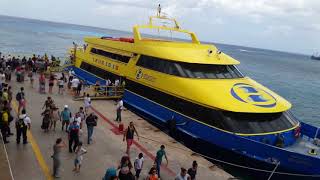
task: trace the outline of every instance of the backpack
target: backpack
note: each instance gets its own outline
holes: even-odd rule
[[[16,127],[18,128],[22,128],[26,126],[24,122],[24,118],[19,118],[16,123]]]
[[[16,94],[16,100],[19,101],[23,98],[22,97],[21,92],[20,92]]]

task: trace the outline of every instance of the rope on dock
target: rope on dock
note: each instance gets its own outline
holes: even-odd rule
[[[200,153],[195,152],[191,150],[187,150],[179,147],[170,145],[170,144],[165,143],[149,138],[143,136],[139,136],[139,138],[145,139],[151,141],[161,144],[163,144],[172,148],[178,149],[186,152],[196,154],[203,157],[207,159],[213,160],[217,162],[218,162],[232,166],[244,169],[248,169],[250,170],[257,171],[261,172],[278,174],[283,175],[291,176],[308,177],[320,177],[320,175],[301,174],[292,173],[280,172],[274,171],[273,173],[273,170],[268,170],[256,168],[245,166],[228,162],[210,157],[202,154]]]

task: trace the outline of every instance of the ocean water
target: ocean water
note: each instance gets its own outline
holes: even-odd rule
[[[312,60],[307,56],[303,55],[260,49],[237,46],[220,44],[215,44],[219,49],[235,58],[242,63],[238,66],[242,72],[279,94],[291,102],[293,106],[292,111],[295,116],[302,121],[310,123],[320,127],[320,61]],[[0,16],[0,52],[7,54],[23,55],[42,54],[54,55],[62,58],[67,56],[67,49],[72,47],[72,42],[83,44],[82,38],[86,36],[131,36],[131,29],[128,29],[129,32],[67,24],[48,22],[35,20],[16,18],[4,16]]]

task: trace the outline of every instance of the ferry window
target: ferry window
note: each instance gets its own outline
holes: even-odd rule
[[[80,66],[80,68],[97,76],[103,79],[110,79],[111,81],[115,81],[114,80],[119,78],[118,76],[114,74],[97,67],[94,66],[85,62],[82,62]]]
[[[224,118],[224,123],[228,128],[230,131],[238,133],[253,134],[258,133],[273,132],[288,129],[293,127],[298,123],[294,118],[293,116],[290,116],[288,112],[272,113],[247,113],[227,112],[223,112]]]
[[[126,83],[126,89],[127,89],[144,97],[162,105],[176,111],[193,118],[218,128],[225,129],[223,123],[222,125],[223,117],[221,113],[221,112],[201,106],[185,100],[179,98],[162,92],[157,90],[137,83],[129,80],[127,80]]]
[[[221,65],[205,64],[189,63],[173,61],[170,61],[163,59],[149,56],[141,55],[138,62],[137,61],[137,66],[139,66],[156,71],[172,75],[188,78],[211,79],[225,79],[238,78],[242,78],[243,76],[239,70],[233,65]]]
[[[279,113],[241,113],[225,111],[217,110],[210,108],[205,107],[168,94],[146,86],[137,83],[129,80],[126,80],[126,89],[127,89],[144,97],[162,105],[190,117],[207,124],[230,132],[248,134],[264,133],[269,132],[273,132],[277,131],[284,130],[294,127],[298,123],[294,117],[287,112]]]
[[[125,56],[118,54],[113,53],[105,51],[100,49],[92,48],[90,52],[95,54],[109,58],[115,60],[125,63],[128,63],[130,59],[130,57],[129,56]]]

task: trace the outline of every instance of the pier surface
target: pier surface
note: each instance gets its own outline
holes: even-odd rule
[[[65,104],[69,106],[73,114],[77,112],[80,106],[84,106],[82,101],[74,101],[68,90],[64,95],[57,95],[58,87],[54,85],[53,94],[38,94],[38,84],[34,83],[34,88],[31,88],[29,82],[18,83],[13,80],[10,84],[13,88],[14,93],[12,107],[16,118],[17,104],[15,100],[15,95],[18,89],[23,86],[25,89],[27,104],[27,113],[32,122],[31,129],[28,133],[28,145],[16,144],[15,140],[16,134],[13,122],[11,128],[15,135],[8,138],[10,143],[6,144],[9,160],[7,164],[2,141],[0,145],[0,169],[1,167],[0,179],[3,180],[11,179],[9,165],[10,163],[14,180],[20,180],[31,179],[36,180],[53,179],[52,175],[52,161],[51,157],[55,140],[61,136],[68,146],[68,139],[67,133],[61,130],[61,124],[58,120],[56,130],[46,133],[40,128],[42,121],[41,113],[44,102],[48,96],[52,97],[60,111],[61,111]],[[96,180],[101,180],[105,173],[106,169],[113,166],[117,167],[121,158],[125,153],[126,147],[126,143],[122,141],[123,136],[118,130],[118,124],[114,121],[116,113],[116,106],[114,101],[98,100],[92,102],[92,107],[91,111],[95,112],[99,119],[98,124],[94,129],[93,138],[93,142],[89,145],[86,143],[87,135],[86,125],[83,126],[83,131],[80,138],[84,144],[84,148],[89,152],[84,157],[80,173],[73,173],[75,155],[68,152],[67,146],[62,152],[61,179]],[[165,144],[169,163],[166,167],[165,159],[161,168],[161,179],[168,180],[173,179],[179,172],[181,167],[190,168],[193,160],[198,161],[198,168],[197,179],[202,180],[222,180],[231,178],[232,176],[205,159],[199,156],[195,156],[192,151],[179,143],[140,117],[128,110],[122,112],[122,119],[125,129],[131,120],[133,121],[141,138],[135,140],[131,149],[130,156],[132,163],[141,151],[144,155],[145,160],[140,179],[145,179],[149,170],[152,166],[154,161],[154,157],[161,144]]]

